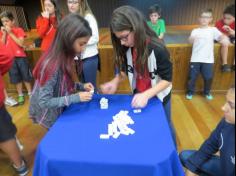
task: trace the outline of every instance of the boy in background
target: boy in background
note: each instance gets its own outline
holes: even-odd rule
[[[156,33],[159,38],[163,40],[164,38],[164,34],[165,36],[166,30],[165,21],[162,19],[160,19],[162,10],[160,6],[156,4],[156,5],[150,7],[149,9],[149,13],[150,21],[147,22],[147,23],[151,29],[153,29]]]
[[[30,96],[32,91],[31,85],[32,77],[29,64],[23,47],[24,47],[24,39],[26,35],[22,28],[17,27],[15,26],[13,14],[10,12],[4,11],[6,12],[1,13],[0,16],[1,21],[3,25],[3,27],[1,27],[0,36],[0,40],[1,44],[5,46],[8,52],[9,52],[15,57],[12,68],[11,68],[9,72],[10,80],[11,83],[16,85],[17,90],[18,94],[18,102],[20,105],[24,104],[25,98],[24,100],[23,87],[23,81],[27,89],[29,97]]]
[[[218,21],[217,20],[216,27],[229,38],[232,44],[235,44],[235,4],[228,6],[224,11],[223,15],[223,19],[222,19]],[[235,71],[235,61],[231,70],[231,66],[228,65],[227,56],[228,58],[228,45],[222,45],[221,53],[222,61],[222,72],[226,72]]]
[[[223,44],[228,45],[229,43],[228,38],[224,35],[215,27],[211,27],[210,25],[213,19],[213,14],[211,9],[207,9],[202,12],[200,18],[199,16],[199,21],[200,25],[199,28],[193,30],[189,39],[190,43],[194,44],[193,45],[192,56],[191,58],[190,69],[188,85],[186,98],[190,100],[192,99],[195,92],[195,85],[200,72],[204,79],[204,94],[206,98],[206,99],[210,100],[214,99],[211,93],[211,89],[213,77],[214,69],[214,42],[215,40]]]

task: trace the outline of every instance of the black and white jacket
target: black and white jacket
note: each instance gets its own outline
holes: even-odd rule
[[[151,44],[149,44],[149,53],[148,64],[148,68],[150,75],[152,87],[156,86],[161,80],[165,80],[169,82],[172,82],[172,64],[170,60],[170,55],[167,49],[163,46],[155,46]],[[132,48],[129,48],[126,54],[126,61],[127,65],[126,66],[126,70],[132,90],[135,91],[136,87],[136,81],[132,58]],[[157,97],[163,102],[163,104],[167,103],[170,99],[171,95],[172,85],[167,88],[158,94],[157,93]]]

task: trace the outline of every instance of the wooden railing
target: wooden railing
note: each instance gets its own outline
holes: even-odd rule
[[[189,65],[192,49],[192,45],[188,44],[168,44],[167,47],[170,53],[173,64],[173,90],[179,92],[185,92],[187,83],[188,79]],[[110,80],[114,77],[114,70],[113,66],[114,64],[113,60],[114,56],[113,48],[111,44],[110,37],[108,29],[105,36],[105,30],[100,30],[101,34],[100,36],[99,51],[100,56],[101,60],[101,70],[98,75],[97,81],[98,85],[99,85]],[[216,92],[222,91],[226,91],[231,85],[235,80],[235,73],[222,73],[220,67],[221,69],[220,48],[221,47],[219,44],[215,44],[215,64],[214,77],[213,81],[212,90]],[[34,67],[40,56],[41,52],[39,48],[33,48],[27,47],[27,54],[29,58],[32,68]],[[119,93],[130,93],[130,88],[127,79],[119,86]],[[228,56],[229,64],[233,64],[235,57],[235,45],[231,45],[229,48],[229,54]],[[27,40],[30,47],[31,42],[37,37],[36,31],[34,30],[29,33]],[[15,87],[9,83],[9,79],[8,76],[5,76],[6,86],[8,91],[15,92]],[[197,91],[201,91],[203,87],[203,82],[200,77],[197,83]]]

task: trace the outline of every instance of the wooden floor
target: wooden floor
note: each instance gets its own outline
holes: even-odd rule
[[[172,99],[173,119],[176,128],[179,147],[180,151],[184,149],[197,149],[201,144],[209,135],[211,131],[215,128],[217,124],[220,120],[223,114],[220,107],[224,104],[225,98],[224,94],[219,94],[215,95],[215,99],[210,102],[203,97],[199,95],[195,97],[193,101],[186,101],[184,94],[174,94]],[[37,147],[37,145],[45,133],[41,128],[36,125],[33,125],[31,121],[28,118],[28,107],[29,103],[28,99],[24,106],[22,106],[11,108],[7,108],[13,117],[14,121],[18,128],[18,132],[17,136],[24,145],[25,149],[24,148],[23,154],[26,158],[31,169],[32,170],[35,152]],[[0,153],[0,176],[14,176],[14,173],[6,156],[2,153]]]

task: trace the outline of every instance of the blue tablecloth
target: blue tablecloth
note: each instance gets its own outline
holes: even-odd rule
[[[41,142],[38,148],[35,161],[34,176],[184,176],[183,170],[173,143],[170,132],[161,102],[156,99],[150,100],[148,107],[142,110],[142,114],[134,114],[131,105],[132,96],[119,95],[111,96],[102,96],[96,95],[91,103],[83,103],[70,106],[61,116],[54,126],[50,130]],[[136,124],[129,126],[137,132],[132,136],[121,136],[117,139],[103,140],[100,139],[100,134],[107,133],[108,124],[112,122],[112,117],[122,110],[126,110],[130,111],[129,115],[133,118]],[[105,97],[109,99],[109,110],[100,110],[100,102],[101,97]]]

